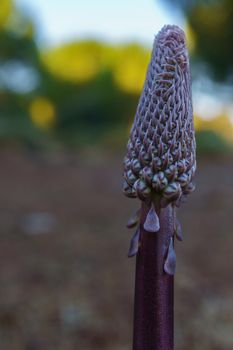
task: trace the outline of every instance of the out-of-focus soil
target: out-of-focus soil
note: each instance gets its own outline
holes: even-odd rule
[[[125,224],[129,216],[137,209],[139,202],[125,198],[120,191],[122,155],[107,154],[103,152],[86,151],[79,155],[56,154],[39,156],[32,153],[1,150],[0,155],[0,304],[0,350],[131,350],[134,274],[135,260],[126,258],[131,233],[127,232]],[[233,199],[233,158],[205,157],[198,161],[197,190],[179,210],[178,215],[182,224],[185,238],[183,243],[176,244],[178,261],[175,294],[175,308],[176,350],[233,350]]]

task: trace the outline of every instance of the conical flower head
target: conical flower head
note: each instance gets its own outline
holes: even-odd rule
[[[189,60],[184,33],[179,27],[167,25],[156,36],[144,86],[138,105],[127,148],[127,152],[124,162],[124,175],[123,192],[129,197],[137,197],[142,200],[153,199],[156,195],[162,206],[179,201],[183,195],[187,195],[195,188],[192,182],[196,168],[196,148],[193,119],[190,72],[189,67]]]

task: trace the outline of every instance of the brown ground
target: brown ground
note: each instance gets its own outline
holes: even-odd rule
[[[125,222],[138,205],[137,201],[124,198],[120,190],[121,155],[106,155],[102,152],[94,153],[90,151],[80,155],[36,156],[32,154],[9,151],[0,151],[1,170],[0,175],[0,349],[4,350],[131,350],[132,316],[134,276],[134,259],[130,260],[126,258],[130,235],[124,227]],[[184,243],[177,245],[178,265],[176,277],[176,350],[233,350],[233,261],[232,257],[233,241],[233,158],[204,158],[199,161],[196,191],[182,207],[179,213],[185,235]],[[46,220],[40,213],[47,213]]]

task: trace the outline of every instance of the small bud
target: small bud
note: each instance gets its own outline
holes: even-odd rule
[[[129,185],[133,185],[134,183],[137,179],[137,178],[132,171],[133,170],[128,170],[126,174],[126,179]]]
[[[141,169],[141,165],[138,159],[133,159],[131,164],[132,168],[132,171],[136,174],[138,174],[139,173]]]
[[[123,192],[124,192],[126,196],[133,198],[137,197],[135,189],[128,184],[126,180],[124,180],[123,183]]]
[[[157,193],[160,189],[160,179],[158,174],[155,174],[153,177],[152,184],[153,190],[154,188]]]
[[[162,173],[163,175],[162,179],[160,181],[160,186],[161,190],[163,190],[167,187],[168,183],[168,181],[166,177],[165,178],[164,173]]]
[[[181,187],[185,187],[188,183],[188,181],[189,177],[187,173],[184,173],[178,177],[178,180],[181,186]]]
[[[142,176],[145,182],[149,185],[151,185],[153,176],[153,173],[150,167],[144,167],[142,171]]]
[[[181,187],[179,183],[175,182],[169,184],[166,188],[163,193],[165,198],[170,200],[175,201],[180,197],[181,193]]]
[[[140,179],[136,181],[134,185],[136,190],[136,192],[138,196],[141,200],[144,200],[150,196],[151,191],[150,189],[146,184],[144,180],[140,180]]]
[[[195,189],[195,185],[191,182],[186,186],[185,187],[183,190],[183,193],[186,195],[194,191]]]
[[[176,165],[172,165],[165,170],[165,175],[167,178],[170,183],[177,175],[177,170],[175,166]]]
[[[153,169],[155,173],[159,171],[161,168],[162,162],[160,158],[156,157],[152,160],[152,169]]]

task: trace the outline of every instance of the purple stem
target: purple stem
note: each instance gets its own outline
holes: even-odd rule
[[[170,205],[164,209],[156,210],[160,221],[160,231],[153,233],[148,232],[142,227],[150,207],[143,201],[142,208],[140,226],[141,233],[140,238],[140,247],[137,255],[136,268],[135,294],[134,313],[134,323],[133,346],[133,350],[174,350],[174,280],[173,276],[169,275],[164,272],[164,264],[170,240],[174,232],[174,216],[173,209]]]

